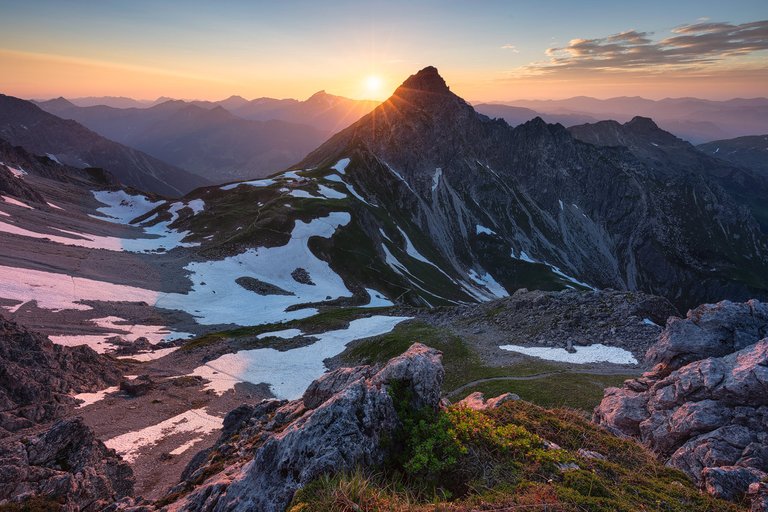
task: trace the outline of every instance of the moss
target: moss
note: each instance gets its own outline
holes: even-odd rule
[[[672,512],[706,511],[713,512],[730,512],[745,511],[741,506],[715,499],[700,491],[679,471],[665,467],[640,445],[632,441],[619,439],[591,424],[580,414],[564,409],[547,410],[525,402],[508,402],[495,411],[479,412],[453,408],[441,413],[447,417],[452,439],[465,449],[458,464],[446,465],[454,484],[448,491],[441,484],[424,494],[422,482],[384,466],[375,470],[323,476],[297,492],[289,510],[294,512],[333,511],[433,511],[468,512],[472,510],[548,510],[560,512],[634,512],[642,510]],[[579,457],[579,447],[603,454],[606,460]],[[543,439],[557,443],[562,449],[545,451],[542,447]],[[573,462],[578,467],[559,471],[552,463]],[[462,494],[452,492],[457,477],[465,490]],[[414,440],[423,445],[427,438]],[[424,433],[412,429],[413,436]]]

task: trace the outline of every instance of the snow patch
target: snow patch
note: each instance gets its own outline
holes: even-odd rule
[[[346,171],[346,169],[350,162],[350,158],[343,158],[333,165],[332,168],[341,174],[344,175]]]
[[[276,183],[275,179],[268,178],[268,179],[253,180],[249,181],[232,183],[232,184],[221,186],[220,189],[226,191],[232,190],[240,186],[265,187],[272,185]]]
[[[234,354],[227,354],[195,369],[191,375],[200,376],[210,381],[206,388],[220,394],[232,389],[238,382],[249,382],[255,384],[265,383],[270,385],[271,391],[278,399],[295,399],[301,396],[312,381],[318,378],[327,370],[323,361],[342,352],[350,341],[384,334],[391,331],[397,324],[410,318],[406,317],[372,316],[351,321],[348,328],[311,335],[319,340],[310,345],[286,351],[280,351],[268,348],[242,351]]]
[[[194,433],[201,435],[209,434],[218,430],[223,426],[223,419],[207,414],[204,408],[190,410],[159,423],[142,429],[124,434],[108,440],[104,444],[109,448],[116,450],[127,462],[132,463],[137,459],[141,450],[148,448],[173,435]]]
[[[16,206],[28,209],[35,209],[27,204],[8,196],[0,196],[6,203]]]
[[[99,391],[91,393],[82,393],[71,395],[76,399],[82,401],[75,407],[80,408],[85,407],[93,404],[103,399],[107,394],[114,393],[120,390],[118,386],[112,386]]]
[[[477,284],[484,287],[495,296],[498,298],[510,296],[509,295],[505,288],[502,286],[487,272],[481,276],[474,269],[470,269],[468,275]]]
[[[443,172],[441,168],[436,168],[436,169],[432,178],[432,185],[431,189],[434,193],[438,187],[440,183],[440,179],[442,175]]]
[[[496,235],[498,234],[492,230],[491,229],[484,226],[478,224],[477,226],[476,224],[476,234],[478,235],[483,234],[491,236]]]
[[[628,351],[621,348],[606,346],[602,344],[595,344],[586,346],[574,346],[575,353],[571,353],[562,348],[542,347],[528,347],[517,345],[503,345],[499,347],[503,350],[516,352],[542,359],[575,364],[583,364],[600,362],[604,362],[616,364],[638,364],[636,358]]]
[[[387,299],[382,293],[370,288],[366,288],[366,292],[367,292],[370,298],[369,303],[361,307],[367,308],[378,307],[383,307],[392,306],[395,304]]]

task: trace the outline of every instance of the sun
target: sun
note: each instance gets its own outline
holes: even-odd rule
[[[380,76],[374,75],[370,75],[365,78],[364,83],[366,95],[372,98],[378,98],[382,95],[382,90],[383,82]]]

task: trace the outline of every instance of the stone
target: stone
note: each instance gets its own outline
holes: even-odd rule
[[[763,478],[768,471],[768,323],[768,308],[757,300],[739,304],[728,302],[700,306],[689,312],[685,318],[670,319],[656,344],[647,351],[647,363],[656,365],[641,378],[627,381],[622,388],[609,388],[592,416],[595,422],[619,435],[637,438],[666,461],[668,465],[682,470],[713,495],[732,500],[740,499],[747,491],[750,484]]]
[[[394,385],[398,390],[406,389],[414,407],[440,408],[443,373],[440,352],[417,343],[379,369],[371,366],[343,368],[327,373],[311,384],[302,398],[290,402],[273,400],[264,401],[257,405],[240,407],[228,415],[224,422],[224,433],[205,460],[195,457],[195,468],[187,468],[184,473],[187,479],[170,491],[175,500],[171,507],[175,511],[208,511],[212,510],[282,512],[290,502],[296,490],[324,473],[351,470],[359,466],[375,467],[383,462],[388,452],[381,440],[394,434],[400,425],[391,391]],[[221,458],[226,453],[231,464],[221,470],[212,460]]]
[[[114,451],[107,448],[79,418],[56,421],[49,429],[33,436],[3,439],[0,443],[0,501],[21,502],[32,495],[60,502],[63,510],[99,511],[107,505],[133,493],[133,471]]]

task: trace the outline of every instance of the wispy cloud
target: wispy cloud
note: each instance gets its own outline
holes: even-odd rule
[[[668,37],[654,38],[654,33],[631,30],[599,38],[571,40],[567,46],[546,49],[548,61],[533,63],[518,70],[521,74],[546,75],[592,73],[611,73],[634,72],[659,73],[673,71],[702,71],[715,64],[726,64],[737,58],[768,50],[768,20],[735,25],[723,22],[703,22],[675,27]],[[757,68],[768,68],[764,62]]]
[[[500,47],[502,49],[510,50],[515,53],[519,53],[519,51],[515,45],[511,44],[507,43],[509,44],[505,44]]]

